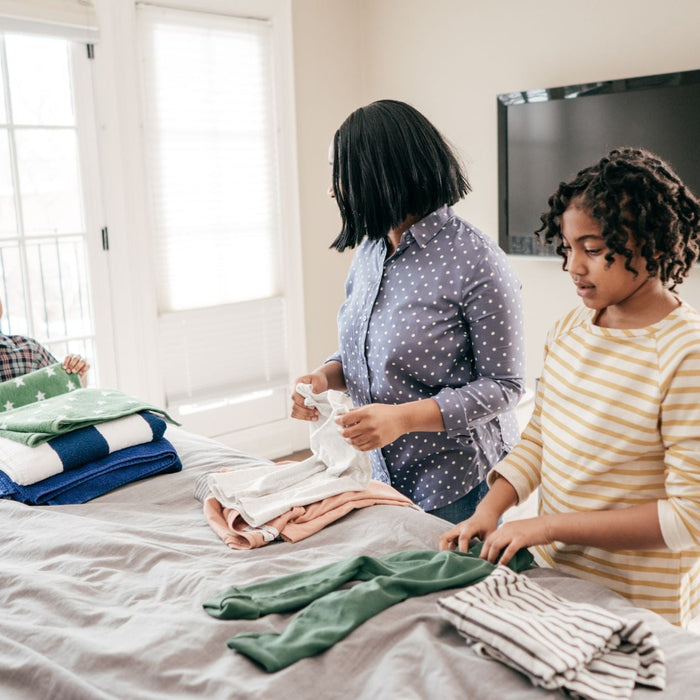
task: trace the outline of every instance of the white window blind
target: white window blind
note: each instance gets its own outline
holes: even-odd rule
[[[278,281],[278,195],[271,64],[270,25],[265,21],[139,6],[144,49],[145,141],[154,229],[159,311],[166,312],[204,307],[273,296],[280,293]]]
[[[34,34],[47,34],[74,41],[94,43],[100,38],[94,0],[0,0],[0,30]]]
[[[187,428],[214,435],[285,419],[289,365],[287,346],[287,305],[281,269],[280,169],[276,139],[276,104],[271,25],[268,21],[137,5],[143,79],[144,143],[159,318],[160,355],[167,403]]]

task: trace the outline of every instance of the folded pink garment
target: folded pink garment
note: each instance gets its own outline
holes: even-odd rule
[[[348,491],[305,506],[297,506],[257,528],[247,524],[236,510],[224,507],[211,493],[205,498],[203,508],[204,514],[209,524],[219,537],[232,549],[250,549],[263,546],[279,537],[289,542],[297,542],[317,532],[330,523],[339,519],[352,510],[375,505],[384,505],[415,506],[411,500],[389,485],[382,482],[371,480],[367,489],[360,491]]]

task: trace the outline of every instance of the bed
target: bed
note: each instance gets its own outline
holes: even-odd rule
[[[5,700],[20,698],[120,699],[229,698],[537,698],[557,695],[532,686],[527,679],[503,665],[474,655],[454,628],[435,611],[443,591],[405,600],[370,619],[329,650],[270,674],[225,644],[228,638],[239,632],[282,630],[292,615],[275,613],[255,620],[218,620],[204,613],[202,603],[232,585],[242,585],[308,569],[356,555],[380,556],[403,550],[433,548],[447,523],[410,507],[374,506],[355,511],[298,543],[274,542],[258,549],[235,551],[228,549],[207,524],[192,491],[199,475],[224,467],[235,468],[258,459],[178,428],[169,427],[166,436],[179,452],[184,470],[133,483],[79,506],[28,506],[9,500],[0,501],[0,600],[0,696]],[[663,693],[637,686],[633,698],[695,698],[700,681],[700,636],[676,628],[597,585],[545,569],[533,569],[526,573],[541,585],[569,599],[589,601],[619,614],[646,620],[657,635],[667,658],[667,688]]]

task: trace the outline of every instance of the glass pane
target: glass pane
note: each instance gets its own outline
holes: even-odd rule
[[[156,240],[158,304],[161,312],[200,308],[272,296],[280,293],[277,161],[273,115],[273,77],[270,62],[270,27],[253,20],[225,20],[187,12],[169,11],[153,13],[146,54],[147,134],[146,141]]]
[[[12,179],[8,137],[8,133],[6,129],[0,129],[0,238],[17,236],[17,227],[14,196],[14,189]]]
[[[75,125],[74,117],[68,46],[68,42],[64,40],[37,36],[6,35],[6,46],[12,115],[15,124],[44,125]]]
[[[29,334],[29,326],[25,302],[24,283],[19,248],[17,244],[0,245],[0,301],[3,307],[2,317],[0,321],[0,329],[7,334]]]
[[[49,340],[71,336],[83,336],[92,334],[91,316],[87,286],[87,273],[85,255],[85,243],[82,237],[58,238],[28,244],[26,248],[27,266],[29,272],[28,287],[31,300],[31,311],[35,332],[39,337]]]
[[[84,228],[79,180],[78,152],[75,132],[71,130],[39,129],[23,129],[15,132],[22,212],[26,236],[47,235],[82,232]]]

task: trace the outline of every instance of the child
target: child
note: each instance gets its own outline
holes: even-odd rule
[[[0,333],[0,382],[15,378],[41,368],[58,362],[48,350],[34,339],[20,335],[7,335]],[[90,367],[89,363],[79,355],[68,354],[63,361],[62,366],[66,372],[79,374],[82,386],[86,386],[86,375]],[[0,301],[0,318],[2,315],[2,305]]]
[[[581,170],[572,181],[561,184],[551,198],[540,229],[546,242],[555,244],[584,304],[560,320],[549,333],[533,416],[519,443],[489,476],[490,491],[472,516],[441,536],[440,549],[466,549],[472,537],[483,539],[482,558],[506,564],[520,547],[536,546],[536,552],[545,564],[601,583],[676,624],[687,624],[700,610],[700,314],[672,293],[699,257],[700,204],[666,163],[644,149],[615,149],[594,166]],[[522,501],[540,486],[539,516],[498,526],[499,517],[510,507]]]

